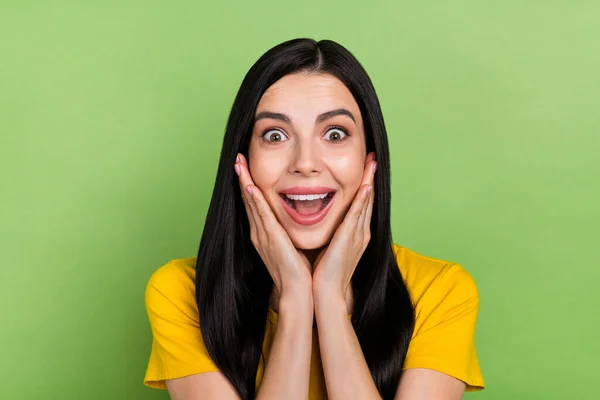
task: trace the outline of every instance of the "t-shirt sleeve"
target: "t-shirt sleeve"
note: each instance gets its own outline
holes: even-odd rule
[[[183,377],[199,373],[219,370],[208,354],[202,339],[196,310],[194,281],[179,264],[172,262],[161,267],[153,273],[147,285],[145,293],[145,304],[152,332],[152,343],[151,352],[143,384],[153,388],[166,389],[166,380]]]
[[[425,368],[439,371],[467,383],[466,391],[476,391],[484,388],[484,383],[475,348],[475,329],[479,306],[479,296],[477,286],[469,273],[458,264],[448,264],[435,278],[416,303],[416,324],[403,369],[416,368]]]

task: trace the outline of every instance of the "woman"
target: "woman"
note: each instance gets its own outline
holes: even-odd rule
[[[174,400],[211,399],[372,399],[461,399],[465,390],[481,390],[484,385],[474,347],[474,335],[479,299],[474,281],[460,265],[420,255],[392,242],[390,226],[390,165],[386,131],[377,96],[368,75],[351,53],[334,41],[295,39],[271,48],[249,70],[234,101],[225,134],[217,177],[197,257],[173,260],[153,273],[146,291],[146,303],[153,334],[152,351],[144,383],[148,386],[167,389]]]

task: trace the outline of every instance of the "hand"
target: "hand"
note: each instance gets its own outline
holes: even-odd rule
[[[350,285],[352,276],[359,261],[371,238],[370,229],[370,224],[374,199],[374,191],[370,191],[374,184],[374,175],[376,167],[375,154],[371,152],[366,159],[361,185],[344,219],[336,231],[331,241],[321,252],[315,260],[315,268],[312,276],[313,282],[313,294],[316,301],[319,296],[341,296],[345,299],[349,312],[351,312],[352,290]]]
[[[254,183],[249,172],[248,165],[243,155],[239,154],[235,166],[235,170],[239,177],[240,189],[250,225],[250,236],[253,244],[268,270],[274,282],[274,298],[276,305],[282,293],[290,291],[305,293],[311,293],[312,278],[311,274],[312,266],[304,254],[295,248],[286,232],[277,220],[258,187]]]

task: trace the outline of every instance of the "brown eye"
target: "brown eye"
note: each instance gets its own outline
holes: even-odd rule
[[[261,136],[264,138],[269,142],[275,143],[276,142],[286,141],[288,139],[282,133],[276,130],[268,130]]]
[[[340,127],[334,127],[327,131],[326,136],[329,134],[329,139],[325,139],[334,142],[339,142],[345,139],[348,135],[345,129],[344,129]]]

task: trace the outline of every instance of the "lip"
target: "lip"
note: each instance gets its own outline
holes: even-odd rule
[[[328,213],[331,207],[334,202],[336,197],[335,192],[328,204],[323,209],[316,213],[309,215],[302,215],[298,213],[290,207],[284,199],[280,196],[280,200],[284,208],[292,220],[297,223],[303,225],[313,225],[323,220]],[[290,194],[308,194],[305,192],[300,193],[287,193]],[[323,192],[314,192],[317,193],[325,193]]]
[[[336,192],[336,190],[331,188],[321,186],[307,187],[296,186],[291,188],[286,189],[279,192],[281,194],[292,194],[296,195],[317,194],[323,194],[332,192]]]

